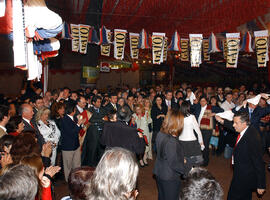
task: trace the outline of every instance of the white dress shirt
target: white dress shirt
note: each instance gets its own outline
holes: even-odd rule
[[[207,107],[207,105],[203,106],[205,107],[201,107],[201,110],[198,120],[199,127],[200,125],[200,123],[204,113]]]
[[[6,133],[7,130],[4,126],[0,125],[0,129],[1,127]]]
[[[235,105],[232,101],[230,104],[227,100],[221,104],[221,108],[225,110],[223,111],[232,110],[235,106]]]
[[[171,101],[170,101],[166,99],[165,100],[167,106],[171,106]]]
[[[77,105],[76,106],[77,108],[80,113],[81,113],[85,110],[84,109]]]

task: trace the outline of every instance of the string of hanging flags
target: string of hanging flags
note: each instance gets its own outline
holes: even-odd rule
[[[129,39],[130,53],[130,57],[133,59],[139,59],[139,49],[152,49],[152,60],[153,64],[161,64],[167,60],[168,51],[180,52],[180,60],[184,62],[190,62],[192,67],[199,67],[203,61],[210,61],[210,54],[222,52],[226,61],[226,68],[236,68],[240,51],[249,53],[256,52],[258,67],[266,67],[267,61],[269,61],[268,49],[269,43],[268,39],[269,35],[268,30],[258,31],[254,31],[253,38],[250,32],[245,33],[241,41],[240,33],[227,33],[224,39],[218,39],[214,33],[210,34],[209,38],[203,38],[203,34],[189,34],[189,38],[181,38],[179,33],[176,30],[171,37],[171,41],[168,43],[168,38],[165,33],[161,33],[153,32],[152,35],[148,34],[144,28],[140,33],[130,33],[126,30],[119,29],[115,29],[112,31],[103,26],[97,31],[95,28],[88,25],[78,24],[70,24],[64,23],[62,34],[62,39],[70,39],[72,42],[72,51],[87,54],[87,44],[92,44],[99,45],[101,54],[103,56],[111,56],[111,45],[114,45],[114,58],[118,60],[124,60],[125,49],[127,38]]]

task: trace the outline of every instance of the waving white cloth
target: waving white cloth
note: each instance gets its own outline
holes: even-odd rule
[[[261,98],[261,95],[260,94],[256,96],[247,100],[247,102],[253,104],[254,105],[258,105],[259,102]]]
[[[221,113],[217,113],[216,115],[224,119],[226,119],[230,121],[232,121],[234,116],[234,114],[231,110],[227,110],[227,111]]]

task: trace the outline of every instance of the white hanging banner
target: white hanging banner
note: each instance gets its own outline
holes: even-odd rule
[[[187,39],[182,39],[181,37],[181,43],[180,41],[181,45],[181,49],[180,60],[185,62],[189,61],[189,47],[188,49],[189,40]]]
[[[266,64],[268,60],[269,62],[268,49],[268,30],[263,30],[265,31],[256,31],[254,32],[255,40],[255,45],[257,57],[257,61],[258,67],[266,67]]]
[[[130,47],[130,54],[132,59],[138,59],[139,55],[139,50],[138,46],[139,44],[139,40],[140,34],[136,33],[129,33]]]
[[[209,48],[209,40],[208,39],[204,39],[203,42],[203,61],[210,61],[210,54],[208,50]]]
[[[191,67],[199,67],[199,66],[202,62],[202,45],[203,35],[201,34],[189,34],[190,42],[190,49],[191,47],[190,57]]]
[[[5,0],[0,0],[0,17],[4,17],[5,15],[6,4]]]
[[[226,63],[226,67],[229,68],[236,68],[237,66],[239,52],[240,38],[240,33],[226,33],[226,40],[227,50]]]
[[[106,56],[109,57],[110,55],[111,45],[109,44],[105,44],[100,46],[101,50],[101,54],[102,56]]]
[[[167,61],[167,57],[168,47],[168,39],[169,38],[165,37],[164,46],[163,60],[163,62]]]
[[[80,49],[80,53],[82,54],[86,54],[87,52],[88,39],[89,35],[90,26],[89,25],[85,25],[81,24],[79,26],[79,35]]]
[[[72,51],[75,52],[79,52],[80,46],[80,38],[79,25],[74,24],[70,24],[72,39]]]
[[[163,62],[164,47],[165,39],[165,33],[158,33],[154,32],[153,34],[152,32],[152,52],[153,60],[153,64],[159,64]]]
[[[127,30],[115,29],[114,32],[114,58],[119,60],[123,60],[124,56],[125,43],[126,39]]]
[[[27,48],[25,32],[24,16],[23,9],[23,5],[21,0],[14,0],[12,1],[13,9],[13,41],[14,61],[14,66],[23,69],[27,69],[27,54],[26,50]]]

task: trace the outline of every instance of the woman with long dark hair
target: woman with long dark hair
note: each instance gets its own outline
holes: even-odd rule
[[[167,112],[167,108],[164,104],[162,98],[162,96],[158,95],[157,95],[154,100],[154,103],[151,110],[151,116],[153,124],[153,125],[152,143],[154,151],[156,151],[155,146],[155,142],[157,134],[160,130],[161,126]]]
[[[193,162],[194,165],[198,165],[202,164],[203,160],[202,158],[202,154],[201,150],[205,149],[200,128],[195,117],[195,116],[190,113],[190,103],[186,101],[184,101],[180,107],[180,111],[184,116],[184,127],[182,132],[179,138],[180,141],[183,146],[184,150],[184,155],[188,160],[190,159],[194,159]],[[196,132],[196,136],[194,132],[194,130]]]

